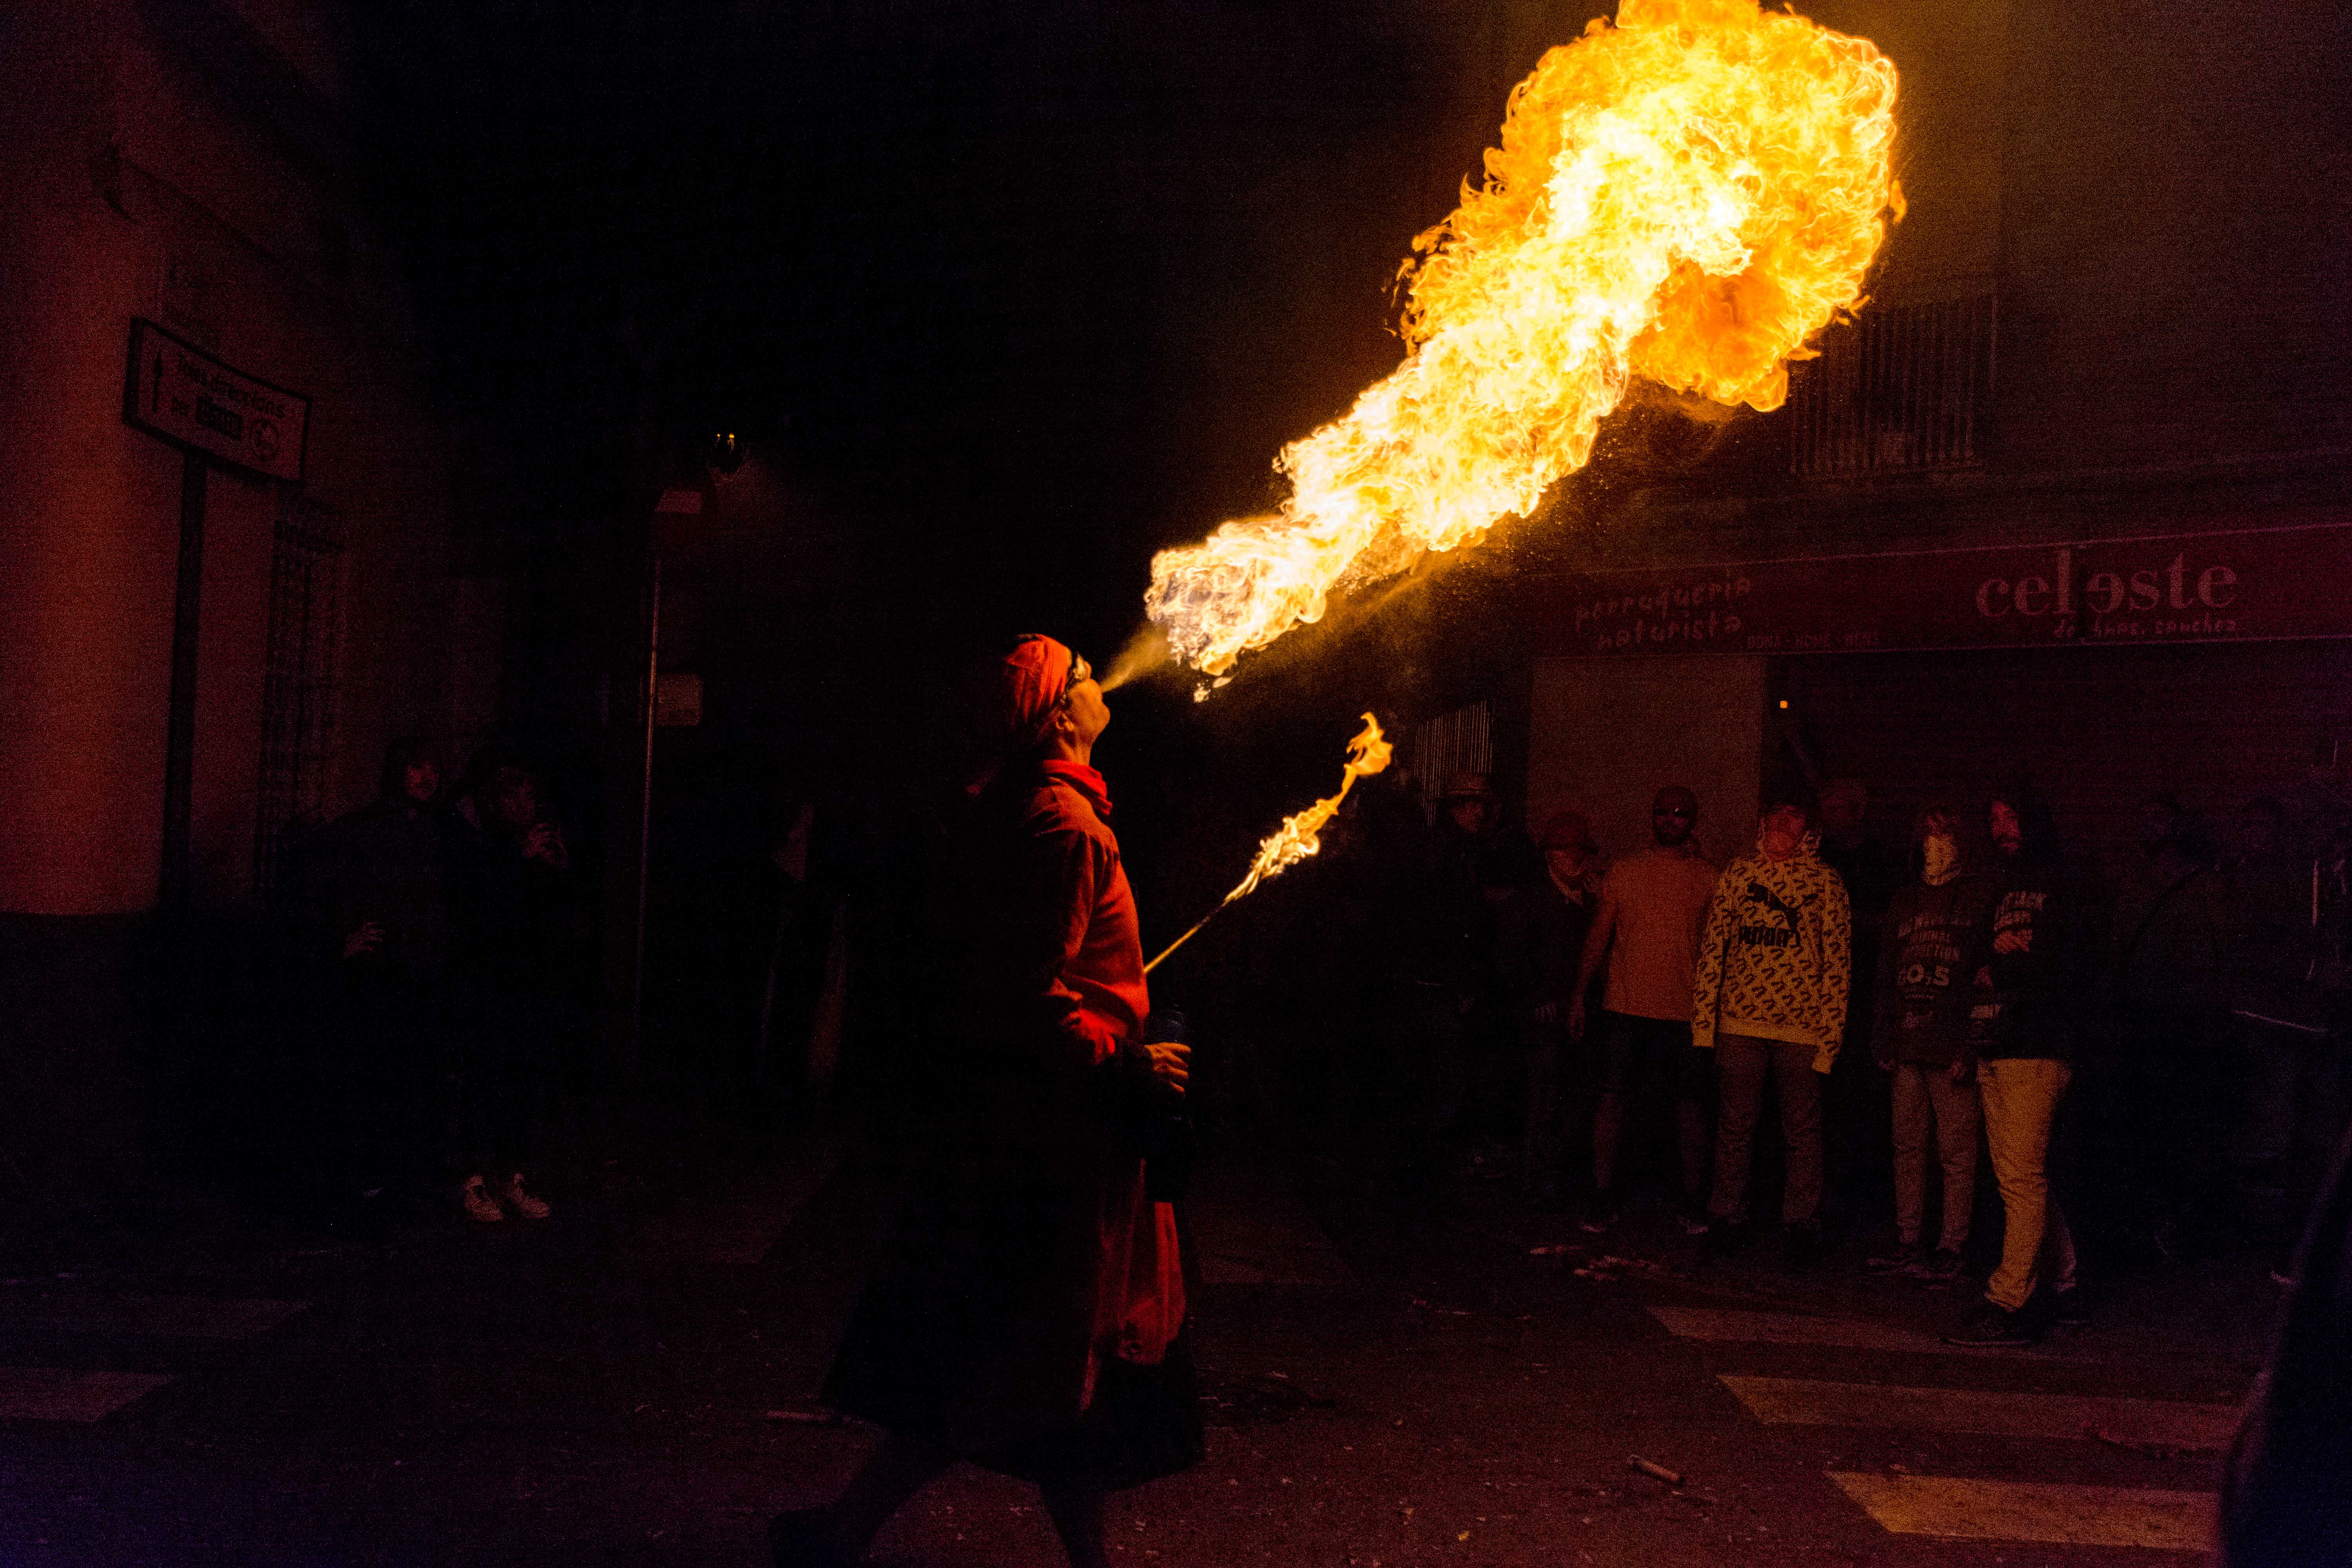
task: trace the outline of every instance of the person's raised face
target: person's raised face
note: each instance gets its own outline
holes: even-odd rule
[[[1807,814],[1801,806],[1784,803],[1774,806],[1763,816],[1759,824],[1759,846],[1769,858],[1776,860],[1788,858],[1798,852],[1810,825]]]
[[[1110,721],[1106,695],[1085,658],[1074,654],[1070,681],[1056,717],[1056,727],[1082,750],[1088,750]]]
[[[1446,803],[1447,815],[1460,831],[1474,837],[1483,834],[1492,818],[1492,803],[1481,797],[1467,796],[1454,798]]]
[[[420,758],[404,763],[403,769],[403,793],[405,799],[414,805],[428,805],[437,795],[440,786],[440,773],[436,763],[431,758]]]
[[[1996,847],[2005,856],[2012,856],[2021,852],[2022,842],[2021,826],[2018,814],[2008,802],[1994,801],[1990,807],[1988,821],[1990,836]]]
[[[1590,858],[1588,850],[1580,846],[1551,846],[1545,849],[1545,859],[1550,873],[1555,879],[1564,882],[1573,881],[1581,876]]]
[[[1653,803],[1652,824],[1654,841],[1661,847],[1675,847],[1688,843],[1699,815],[1696,796],[1686,789],[1672,787],[1659,792]]]

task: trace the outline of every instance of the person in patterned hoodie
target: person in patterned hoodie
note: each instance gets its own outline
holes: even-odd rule
[[[1719,1100],[1717,1143],[1706,1252],[1722,1255],[1746,1239],[1753,1137],[1768,1073],[1777,1079],[1787,1161],[1782,1208],[1790,1263],[1802,1268],[1817,1258],[1822,1181],[1822,1083],[1832,1068],[1842,1040],[1851,978],[1850,908],[1843,880],[1819,858],[1809,800],[1794,790],[1766,796],[1756,850],[1732,861],[1717,880],[1699,948],[1693,1010],[1693,1045],[1716,1051]]]

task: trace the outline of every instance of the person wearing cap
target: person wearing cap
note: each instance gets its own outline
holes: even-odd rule
[[[936,1113],[921,1142],[926,1163],[913,1202],[861,1296],[824,1388],[830,1405],[887,1428],[887,1439],[831,1504],[779,1514],[768,1530],[775,1562],[792,1568],[832,1568],[856,1561],[888,1517],[954,1461],[966,1460],[1036,1484],[1075,1568],[1105,1568],[1104,1495],[1197,1463],[1202,1438],[1172,1206],[1150,1198],[1134,1128],[1184,1090],[1186,1047],[1142,1041],[1149,1007],[1135,907],[1112,830],[1108,786],[1090,761],[1109,710],[1087,663],[1053,638],[1024,637],[988,673],[996,738],[989,764],[960,806],[941,903],[946,996]]]
[[[1523,1189],[1531,1200],[1547,1206],[1558,1203],[1563,1134],[1560,1084],[1568,1017],[1586,984],[1580,973],[1580,956],[1601,898],[1594,863],[1598,852],[1584,816],[1565,810],[1548,819],[1538,840],[1547,873],[1538,883],[1515,892],[1501,909],[1496,973],[1517,1027],[1526,1069],[1521,1175]]]

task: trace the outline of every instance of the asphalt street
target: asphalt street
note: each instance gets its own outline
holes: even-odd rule
[[[1114,1552],[1134,1564],[1411,1564],[2186,1563],[2210,1542],[2218,1453],[2258,1365],[2277,1290],[2251,1259],[2147,1270],[2106,1283],[2090,1321],[2027,1352],[1955,1351],[1935,1337],[1967,1298],[1864,1276],[1845,1253],[1800,1274],[1769,1246],[1706,1267],[1664,1212],[1635,1211],[1605,1236],[1523,1207],[1473,1171],[1432,1214],[1402,1215],[1344,1161],[1218,1150],[1186,1202],[1210,1457],[1198,1469],[1113,1500]],[[825,1497],[876,1439],[814,1402],[833,1342],[892,1205],[897,1164],[874,1141],[845,1131],[653,1193],[616,1163],[566,1192],[554,1219],[483,1226],[423,1211],[366,1235],[250,1230],[0,1282],[0,1565],[757,1563],[767,1514]],[[923,1495],[875,1546],[888,1564],[1057,1564],[1061,1557],[1034,1494],[1003,1478],[961,1469]]]

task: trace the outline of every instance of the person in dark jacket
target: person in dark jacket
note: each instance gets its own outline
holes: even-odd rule
[[[1996,890],[1989,879],[1969,874],[1959,843],[1960,814],[1938,803],[1923,808],[1916,818],[1916,877],[1891,896],[1874,986],[1868,1044],[1878,1068],[1891,1076],[1894,1170],[1898,1242],[1895,1251],[1867,1260],[1872,1273],[1906,1273],[1939,1282],[1958,1276],[1969,1231],[1980,1119],[1975,1058],[1969,1043],[1969,1003]],[[1940,1229],[1932,1253],[1924,1244],[1925,1187],[1931,1133],[1942,1171]]]
[[[1402,1178],[1414,1202],[1431,1202],[1448,1165],[1476,1119],[1469,1111],[1481,1089],[1492,1082],[1495,1048],[1496,952],[1499,910],[1515,889],[1532,882],[1534,853],[1524,834],[1504,826],[1486,774],[1462,771],[1450,779],[1423,846],[1418,887],[1411,893],[1405,917],[1412,924],[1410,1078],[1414,1126]]]
[[[1547,822],[1539,840],[1547,874],[1537,884],[1518,890],[1501,907],[1496,975],[1517,1027],[1526,1071],[1521,1178],[1526,1195],[1545,1206],[1558,1203],[1568,1096],[1563,1095],[1563,1062],[1569,1050],[1568,1018],[1582,990],[1580,959],[1599,903],[1599,880],[1592,868],[1597,853],[1585,816],[1572,811],[1557,814]]]
[[[2228,868],[2234,920],[2229,958],[2231,1027],[2252,1091],[2248,1125],[2238,1152],[2250,1167],[2282,1184],[2288,1201],[2273,1257],[2273,1273],[2282,1279],[2347,1119],[2346,1088],[2329,1028],[2329,997],[2324,983],[2323,916],[2336,900],[2334,868],[2323,856],[2302,853],[2288,839],[2284,805],[2273,797],[2258,797],[2240,813],[2237,853]]]
[[[322,829],[301,851],[303,899],[315,945],[330,980],[326,996],[332,1015],[323,1078],[334,1089],[331,1118],[355,1189],[378,1192],[391,1178],[410,1176],[431,1158],[426,1123],[427,1088],[442,1050],[449,938],[446,822],[436,805],[442,778],[438,761],[424,739],[397,738],[387,748],[376,798]]]
[[[2112,931],[2113,1047],[2099,1074],[2107,1097],[2099,1121],[2112,1141],[2101,1167],[2121,1182],[2104,1208],[2124,1220],[2126,1233],[2168,1258],[2210,1251],[2231,1229],[2226,1159],[2248,1076],[2228,1023],[2228,963],[2232,916],[2228,881],[2217,868],[2201,831],[2171,795],[2158,795],[2143,802],[2139,821],[2140,852],[2117,889]]]
[[[1822,1089],[1824,1160],[1822,1219],[1827,1228],[1846,1229],[1870,1212],[1888,1185],[1891,1121],[1890,1081],[1874,1062],[1869,1042],[1876,1010],[1875,981],[1881,968],[1881,942],[1892,898],[1909,878],[1905,849],[1870,830],[1871,792],[1862,780],[1848,776],[1828,778],[1819,788],[1820,858],[1840,876],[1849,898],[1853,977],[1844,1041]]]
[[[528,1184],[541,1109],[554,1073],[556,1052],[577,1022],[577,942],[569,858],[560,827],[542,812],[537,778],[517,757],[493,746],[478,754],[468,768],[469,785],[451,816],[452,1011],[450,1068],[452,1158],[461,1207],[474,1220],[491,1224],[512,1213],[532,1220],[549,1217],[551,1207]]]
[[[2059,857],[2053,821],[2046,804],[2032,790],[2018,786],[1997,795],[1989,806],[1989,827],[1999,862],[1985,961],[1973,979],[1969,1035],[1983,1120],[2005,1215],[2002,1259],[1989,1281],[1984,1302],[1946,1339],[1957,1344],[2018,1347],[2036,1342],[2046,1320],[2072,1317],[2076,1282],[2076,1255],[2065,1215],[2050,1191],[2048,1155],[2053,1118],[2073,1078],[2081,996],[2089,972],[2079,879]]]
[[[1104,1495],[1197,1463],[1202,1447],[1172,1205],[1151,1200],[1130,1126],[1139,1108],[1182,1093],[1186,1048],[1141,1039],[1149,1005],[1134,904],[1111,827],[1108,789],[1090,755],[1109,712],[1088,667],[1058,641],[1022,638],[995,671],[1003,756],[954,832],[941,939],[950,952],[945,1078],[920,1188],[858,1302],[824,1389],[830,1405],[888,1428],[886,1443],[830,1505],[779,1514],[768,1530],[774,1560],[787,1568],[824,1568],[855,1561],[888,1517],[954,1460],[968,1460],[1038,1484],[1073,1568],[1106,1568]]]

